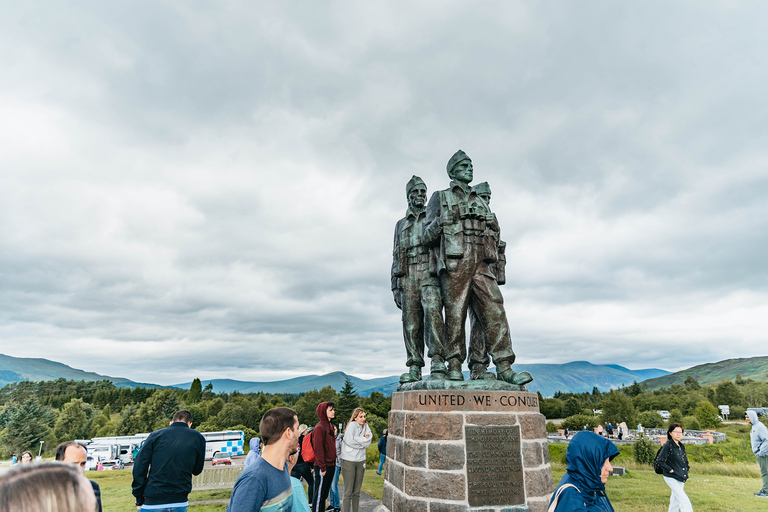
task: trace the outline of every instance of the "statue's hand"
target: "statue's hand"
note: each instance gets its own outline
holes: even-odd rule
[[[398,309],[402,309],[402,290],[398,289],[394,289],[396,290],[393,290],[393,294],[395,303],[397,305]]]

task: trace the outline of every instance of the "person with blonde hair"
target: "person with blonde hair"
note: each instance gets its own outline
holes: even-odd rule
[[[372,443],[372,434],[366,420],[366,413],[364,409],[358,407],[353,412],[345,431],[341,449],[341,455],[342,461],[341,472],[344,483],[344,491],[342,503],[342,512],[357,512],[359,508],[359,501],[365,467],[366,449]]]
[[[91,485],[80,470],[71,464],[52,462],[43,462],[20,466],[12,471],[0,476],[0,512],[96,512],[96,500]]]

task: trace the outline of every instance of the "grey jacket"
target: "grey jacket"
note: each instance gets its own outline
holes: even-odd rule
[[[762,423],[759,420],[756,412],[751,410],[746,412],[752,424],[752,428],[750,433],[752,449],[756,456],[762,457],[763,456],[768,456],[768,428]]]

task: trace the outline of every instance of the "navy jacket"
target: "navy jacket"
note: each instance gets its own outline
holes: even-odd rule
[[[205,439],[200,433],[192,429],[184,422],[174,422],[170,426],[151,433],[144,443],[134,463],[132,492],[136,499],[136,505],[155,505],[186,502],[192,487],[191,476],[199,474],[203,471],[205,452]]]

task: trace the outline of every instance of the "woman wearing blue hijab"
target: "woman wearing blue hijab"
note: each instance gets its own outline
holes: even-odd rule
[[[566,458],[567,462],[566,473],[561,479],[550,503],[549,512],[615,512],[605,493],[605,484],[612,471],[610,460],[618,455],[619,451],[614,444],[605,438],[592,432],[584,431],[575,435],[570,442],[566,452]]]

